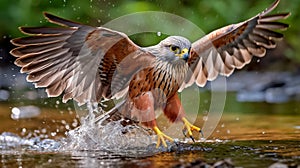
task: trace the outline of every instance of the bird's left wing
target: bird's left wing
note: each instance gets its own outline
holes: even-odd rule
[[[11,42],[18,47],[12,50],[11,54],[17,57],[15,64],[21,67],[21,73],[28,73],[27,80],[34,83],[36,87],[45,87],[48,96],[53,97],[63,95],[63,102],[72,98],[81,104],[88,102],[98,102],[102,97],[107,98],[118,97],[124,95],[131,77],[141,68],[150,64],[154,57],[150,54],[142,50],[136,45],[123,33],[100,27],[93,27],[66,20],[45,12],[45,17],[51,22],[62,26],[60,27],[20,27],[22,32],[31,36],[14,39]]]
[[[250,62],[253,56],[262,57],[266,54],[266,49],[276,48],[276,41],[282,39],[283,35],[273,30],[285,30],[289,25],[276,21],[278,20],[287,18],[290,14],[289,13],[268,15],[278,4],[280,0],[276,0],[271,6],[261,13],[246,21],[240,23],[227,26],[214,31],[200,39],[192,44],[191,55],[190,59],[188,61],[191,71],[186,80],[181,87],[179,91],[191,85],[195,82],[198,86],[204,86],[207,81],[212,81],[219,75],[229,76],[236,68],[239,69],[243,67]]]

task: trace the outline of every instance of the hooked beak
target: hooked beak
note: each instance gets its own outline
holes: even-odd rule
[[[178,56],[178,57],[183,59],[186,60],[189,58],[189,49],[186,48],[182,49],[180,53],[174,55]]]

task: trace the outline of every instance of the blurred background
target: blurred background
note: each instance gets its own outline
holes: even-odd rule
[[[257,14],[269,6],[275,0],[266,0],[262,1],[256,0],[243,1],[235,0],[224,0],[212,1],[208,0],[190,1],[185,0],[177,1],[161,1],[157,0],[149,1],[143,1],[125,0],[121,1],[111,0],[91,0],[87,1],[75,0],[14,0],[13,2],[9,0],[2,0],[0,3],[0,17],[1,53],[2,59],[10,59],[6,52],[12,47],[8,41],[12,38],[22,36],[17,28],[20,26],[41,26],[50,24],[44,18],[42,12],[46,11],[68,19],[95,26],[100,26],[111,20],[130,13],[145,11],[162,11],[178,15],[189,20],[198,26],[206,33],[223,26],[245,20]],[[281,54],[284,61],[288,61],[299,65],[300,59],[299,52],[300,54],[299,39],[300,23],[298,19],[300,10],[300,1],[296,0],[283,0],[274,12],[291,12],[292,14],[285,22],[292,26],[285,33],[285,41],[279,47],[277,55]],[[140,45],[148,45],[158,42],[154,37],[140,38],[136,40]],[[291,69],[296,68],[285,65],[276,68]],[[8,63],[2,60],[0,65]],[[188,38],[193,38],[191,34]],[[174,30],[174,27],[169,28]]]

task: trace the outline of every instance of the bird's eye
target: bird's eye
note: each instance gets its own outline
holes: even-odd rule
[[[171,51],[176,52],[179,50],[179,47],[175,46],[172,46],[171,44],[170,49]]]

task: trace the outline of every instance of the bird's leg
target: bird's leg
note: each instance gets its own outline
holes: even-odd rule
[[[171,122],[182,121],[184,125],[183,132],[186,137],[186,132],[190,138],[194,141],[194,137],[193,136],[192,131],[196,131],[202,133],[201,129],[199,127],[195,126],[188,121],[185,116],[185,112],[183,108],[179,98],[177,94],[175,94],[175,95],[168,99],[166,106],[164,109],[164,112]]]
[[[203,135],[202,130],[198,127],[193,125],[184,117],[183,116],[182,120],[184,124],[183,132],[186,137],[186,133],[187,133],[189,137],[193,140],[194,143],[195,141],[193,137],[192,131],[196,131],[201,133],[202,137]]]
[[[170,142],[174,142],[174,140],[170,137],[166,135],[162,132],[160,130],[157,126],[154,126],[153,129],[156,134],[157,134],[157,139],[158,137],[156,147],[157,148],[160,146],[161,142],[163,146],[166,147],[167,147],[167,145],[165,139],[169,140]]]
[[[170,137],[164,134],[157,126],[155,117],[154,104],[154,100],[153,96],[151,92],[148,92],[135,98],[133,100],[135,108],[136,109],[132,110],[132,117],[136,118],[144,125],[152,129],[157,135],[157,143],[156,147],[158,147],[162,144],[164,147],[168,147],[167,146],[165,139],[170,141],[171,142],[175,141]]]

